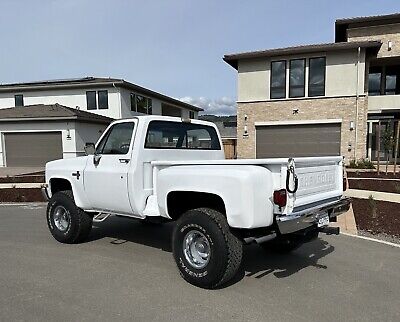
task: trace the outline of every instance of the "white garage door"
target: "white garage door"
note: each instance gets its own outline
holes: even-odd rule
[[[31,132],[29,133],[6,133],[4,134],[6,158],[6,165],[10,167],[22,167],[26,166],[39,167],[44,166],[46,162],[53,160],[60,159],[63,157],[61,132]]]

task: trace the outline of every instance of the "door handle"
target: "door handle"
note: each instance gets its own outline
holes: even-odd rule
[[[125,163],[125,164],[129,163],[130,159],[125,159],[121,158],[123,159],[119,159],[120,163]]]

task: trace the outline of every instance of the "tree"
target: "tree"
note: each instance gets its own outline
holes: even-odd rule
[[[383,149],[386,154],[386,176],[388,172],[389,156],[393,149],[395,144],[394,139],[394,134],[391,128],[386,128],[382,136],[382,143]]]

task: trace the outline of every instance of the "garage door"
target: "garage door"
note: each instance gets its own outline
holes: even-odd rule
[[[315,156],[325,156],[340,155],[341,127],[341,123],[331,123],[327,124],[312,124],[290,125],[280,125],[256,126],[256,154],[257,158],[290,157]]]
[[[46,162],[62,158],[62,141],[61,132],[39,132],[37,133],[5,133],[4,136],[5,141],[6,163],[7,166],[21,167],[24,166],[32,166],[37,167],[44,166]]]

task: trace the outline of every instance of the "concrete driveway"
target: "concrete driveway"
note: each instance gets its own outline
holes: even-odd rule
[[[129,320],[140,321],[269,321],[400,321],[400,248],[341,235],[333,237],[325,236],[304,246],[287,257],[264,253],[257,245],[246,246],[243,270],[231,285],[219,290],[204,290],[189,285],[180,278],[171,254],[170,239],[172,225],[152,226],[144,225],[136,221],[115,217],[96,225],[89,241],[79,245],[65,245],[57,243],[47,231],[44,205],[4,206],[0,207],[0,321],[18,320],[45,321],[53,320],[68,321],[86,320],[91,321]]]

